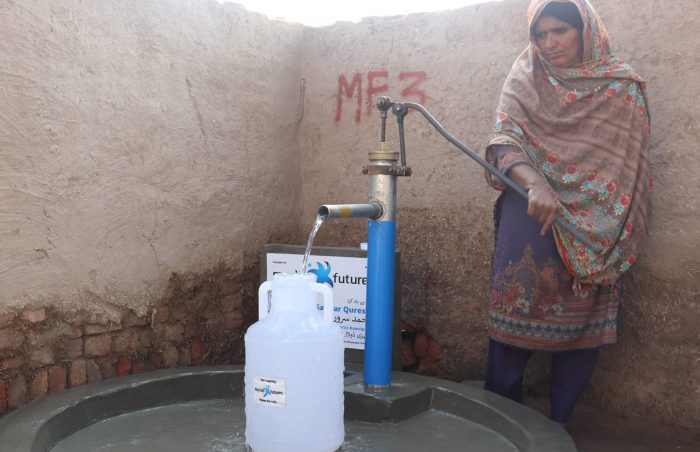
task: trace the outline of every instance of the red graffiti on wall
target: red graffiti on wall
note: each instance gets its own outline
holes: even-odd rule
[[[355,115],[355,122],[359,124],[361,117],[362,93],[362,81],[361,74],[357,73],[353,76],[352,84],[348,85],[347,79],[344,74],[340,75],[338,83],[337,105],[336,122],[340,122],[341,118],[343,103],[343,93],[345,93],[346,97],[351,98],[355,95],[355,91],[357,91],[357,109]]]
[[[341,74],[338,79],[337,102],[335,121],[340,122],[342,117],[344,101],[356,98],[356,104],[354,118],[355,123],[360,123],[362,114],[363,91],[362,86],[363,77],[361,73],[352,74],[352,80],[350,83],[345,74]],[[401,83],[400,100],[404,101],[415,100],[424,105],[427,100],[427,95],[419,86],[427,77],[427,73],[423,71],[407,71],[399,73],[398,79]],[[374,106],[375,96],[389,92],[389,85],[387,81],[390,72],[386,70],[377,70],[367,72],[366,98],[367,114],[371,113]]]

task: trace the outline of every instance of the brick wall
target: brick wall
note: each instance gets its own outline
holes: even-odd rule
[[[131,310],[117,308],[119,319],[103,320],[103,315],[82,311],[64,314],[48,307],[26,308],[19,312],[0,315],[0,416],[30,401],[54,392],[108,378],[180,366],[243,362],[243,335],[247,324],[242,307],[243,294],[254,285],[234,279],[226,279],[221,270],[203,277],[172,275],[165,296],[142,316]]]

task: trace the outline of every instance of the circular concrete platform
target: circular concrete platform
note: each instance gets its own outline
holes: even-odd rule
[[[101,451],[106,452],[136,451],[163,452],[191,451],[216,452],[245,450],[243,391],[243,366],[181,368],[117,378],[64,391],[33,402],[0,420],[0,444],[3,450],[18,452],[42,451],[63,452]],[[345,422],[346,434],[342,451],[490,451],[518,451],[559,452],[576,451],[573,441],[565,431],[538,413],[481,389],[442,380],[403,373],[394,373],[391,388],[385,391],[369,391],[362,385],[362,372],[349,370],[345,380]]]

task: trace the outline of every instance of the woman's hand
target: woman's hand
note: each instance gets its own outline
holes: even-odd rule
[[[544,236],[549,230],[554,223],[562,208],[556,197],[542,177],[527,164],[521,164],[513,167],[510,172],[509,176],[528,191],[528,208],[527,213],[543,224],[540,234]]]
[[[543,237],[547,233],[555,221],[561,210],[561,206],[556,197],[552,192],[549,187],[544,181],[540,179],[528,189],[528,208],[527,213],[538,220],[543,226],[540,233]]]

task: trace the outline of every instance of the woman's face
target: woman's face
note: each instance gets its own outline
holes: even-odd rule
[[[539,18],[535,25],[533,32],[535,43],[547,61],[553,65],[559,67],[573,67],[581,63],[583,54],[582,42],[579,30],[564,22],[551,16],[545,16]]]

